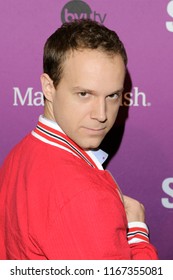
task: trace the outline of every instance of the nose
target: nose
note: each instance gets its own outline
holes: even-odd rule
[[[92,106],[91,114],[91,118],[94,119],[98,120],[98,121],[103,123],[107,120],[106,105],[106,100],[104,99],[98,99],[100,100],[95,100],[94,104]]]

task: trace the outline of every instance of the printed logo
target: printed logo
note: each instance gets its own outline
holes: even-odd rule
[[[106,14],[102,15],[99,13],[95,11],[93,11],[87,3],[81,0],[73,0],[66,3],[61,12],[61,19],[62,23],[69,22],[76,19],[92,19],[103,24],[106,18]]]
[[[162,186],[162,188],[163,192],[170,198],[162,198],[161,201],[162,205],[166,208],[173,209],[173,178],[167,178],[163,181]]]
[[[24,105],[31,106],[43,106],[44,104],[44,102],[43,93],[39,91],[40,92],[33,92],[33,88],[29,86],[24,94],[22,94],[18,86],[13,88],[14,92],[13,91],[14,95],[13,106],[26,106]]]
[[[148,102],[147,98],[146,93],[145,93],[141,91],[140,91],[138,87],[133,87],[133,91],[125,93],[123,97],[123,100],[121,105],[126,106],[133,106],[137,107],[140,106],[147,107],[152,105],[150,104],[152,103]]]
[[[18,87],[13,87],[13,106],[44,106],[44,100],[43,93],[40,91],[36,91],[32,88],[34,87],[28,87],[24,92]],[[121,106],[132,107],[130,106],[139,107],[146,107],[151,106],[151,104],[147,99],[146,93],[140,91],[138,87],[133,87],[133,90],[124,94],[123,101],[121,105]]]
[[[168,15],[172,18],[172,21],[166,21],[166,27],[169,32],[173,32],[173,0],[169,1],[169,2],[167,6],[167,11]]]

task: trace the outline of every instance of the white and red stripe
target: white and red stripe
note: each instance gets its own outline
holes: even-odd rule
[[[133,222],[128,224],[128,229],[127,236],[128,242],[129,244],[141,242],[149,242],[149,232],[147,227],[145,223],[139,222]]]
[[[44,123],[43,124],[42,118],[40,118],[36,127],[35,130],[32,131],[32,135],[37,138],[44,142],[62,149],[67,151],[80,158],[87,162],[89,165],[95,168],[97,168],[97,166],[90,156],[76,144],[66,135],[62,132]]]

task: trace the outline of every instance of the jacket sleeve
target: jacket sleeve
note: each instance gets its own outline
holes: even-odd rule
[[[156,260],[158,259],[158,255],[156,250],[154,246],[150,243],[149,238],[149,232],[148,228],[146,224],[141,222],[129,222],[128,225],[127,237],[128,241],[131,251],[131,255],[132,259],[140,260],[145,260],[149,259],[152,260]]]
[[[30,218],[32,219],[32,228],[30,228],[30,235],[33,242],[46,259],[113,259],[117,260],[128,259],[149,259],[154,258],[154,253],[150,253],[153,249],[146,243],[136,244],[128,244],[127,237],[127,223],[124,208],[118,194],[100,190],[100,186],[94,185],[94,187],[86,189],[80,192],[71,199],[67,200],[65,204],[61,205],[59,198],[54,193],[50,193],[47,199],[51,202],[48,207],[33,212]]]

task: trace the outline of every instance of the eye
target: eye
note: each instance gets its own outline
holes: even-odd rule
[[[84,92],[80,92],[78,93],[80,97],[87,97],[89,94],[90,93]]]
[[[107,96],[110,100],[111,99],[115,100],[119,98],[120,94],[114,93]]]
[[[111,100],[117,100],[121,97],[122,93],[123,92],[120,91],[113,93],[107,96],[107,98],[109,98]]]

